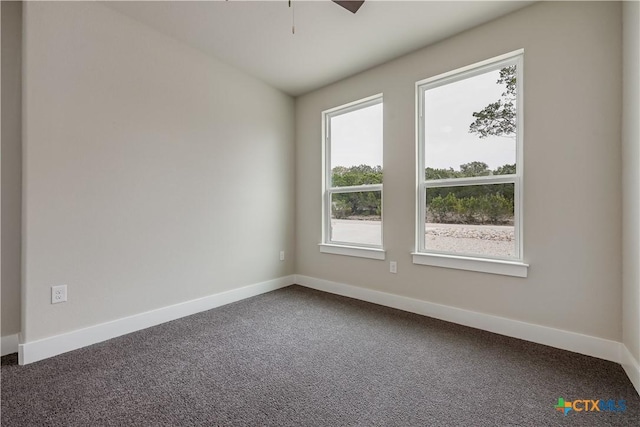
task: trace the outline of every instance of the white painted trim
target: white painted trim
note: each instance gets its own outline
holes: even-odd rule
[[[19,338],[19,334],[14,334],[12,335],[2,336],[1,339],[0,346],[1,352],[1,356],[3,356],[14,353],[18,352]]]
[[[432,266],[488,273],[526,278],[528,274],[528,269],[529,265],[518,261],[512,261],[484,258],[478,258],[454,255],[429,253],[412,253],[413,260],[413,264]]]
[[[415,233],[415,252],[420,254],[427,253],[435,253],[425,247],[425,220],[427,210],[426,201],[426,188],[505,183],[514,183],[514,231],[517,252],[514,260],[522,263],[524,259],[523,228],[523,175],[524,166],[523,155],[524,133],[523,129],[524,115],[523,89],[524,85],[524,49],[519,49],[511,52],[416,82],[416,172],[416,187],[417,195]],[[435,180],[426,180],[425,175],[426,136],[425,131],[425,93],[432,89],[474,77],[492,70],[497,70],[509,65],[515,65],[518,88],[516,92],[516,161],[516,175],[494,175],[479,177]],[[414,256],[414,264],[436,265],[443,267],[502,274],[492,270],[458,267],[453,262],[445,261],[439,264],[417,262]],[[526,270],[520,269],[518,274],[507,274],[526,278]]]
[[[493,175],[472,177],[456,178],[434,179],[424,181],[424,187],[427,188],[454,187],[459,186],[484,185],[507,184],[516,184],[517,174],[509,174],[507,175]]]
[[[365,258],[381,260],[385,260],[385,250],[376,248],[364,247],[349,246],[333,244],[319,244],[320,253],[325,253],[338,255],[342,255]]]
[[[336,294],[443,320],[499,334],[599,358],[620,364],[620,343],[618,342],[572,332],[476,312],[397,295],[301,275],[296,275],[296,283],[303,286],[322,291]]]
[[[19,363],[22,365],[31,363],[120,336],[221,306],[288,286],[294,283],[295,276],[291,275],[223,292],[209,296],[173,305],[127,317],[39,340],[24,343],[19,345]]]
[[[323,111],[323,114],[332,117],[338,116],[344,114],[381,103],[383,102],[383,93],[379,93],[360,99],[335,107],[328,109]]]
[[[376,105],[382,104],[384,109],[382,92],[374,95],[332,108],[322,112],[322,162],[323,166],[322,173],[322,244],[331,245],[342,246],[342,242],[337,242],[333,240],[331,234],[332,230],[331,223],[331,198],[332,194],[367,191],[380,191],[381,195],[381,244],[368,247],[380,250],[384,247],[384,211],[383,207],[384,203],[383,184],[376,184],[340,187],[332,187],[331,149],[332,145],[331,138],[331,118]],[[381,259],[385,259],[383,258],[362,255],[358,255],[356,251],[347,251],[348,253],[341,253],[329,250],[323,251],[321,247],[321,252],[368,258]]]
[[[620,362],[630,380],[634,386],[640,396],[640,365],[639,361],[635,359],[625,344],[620,343],[621,351],[621,360]]]
[[[383,191],[383,184],[366,184],[364,185],[360,185],[337,187],[332,187],[327,189],[327,192],[331,195],[336,194],[340,194],[358,192],[366,192]]]
[[[504,63],[508,63],[525,53],[523,48],[507,53],[485,60],[430,77],[416,82],[416,87],[428,85],[434,82],[440,82],[445,81],[439,85],[449,83],[483,73],[488,69],[494,69],[496,66],[501,67]]]

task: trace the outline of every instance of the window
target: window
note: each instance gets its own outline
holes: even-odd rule
[[[324,140],[324,154],[323,243],[319,246],[322,252],[379,259],[384,259],[382,248],[383,130],[383,107],[381,94],[323,112]]]
[[[521,276],[526,276],[526,265],[522,263],[522,89],[522,50],[501,57],[428,79],[417,84],[418,108],[418,189],[417,239],[414,263]]]

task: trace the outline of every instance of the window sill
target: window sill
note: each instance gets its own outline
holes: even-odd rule
[[[418,253],[412,253],[414,265],[416,264],[472,271],[527,278],[528,270],[529,265],[521,262],[515,261],[498,260],[451,255]]]
[[[321,253],[325,253],[365,258],[381,260],[385,260],[385,250],[377,248],[372,248],[331,244],[321,244],[319,246]]]

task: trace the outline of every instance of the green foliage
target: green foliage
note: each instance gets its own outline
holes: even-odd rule
[[[362,216],[381,216],[381,191],[366,191],[364,192],[357,192],[333,194],[332,199],[332,211],[333,217],[339,219],[346,218],[353,215]]]
[[[499,175],[516,174],[516,164],[506,164],[497,168],[494,170],[489,170],[487,163],[476,161],[461,165],[460,166],[460,170],[454,170],[453,168],[441,169],[427,167],[425,170],[425,176],[426,180],[430,180],[454,178],[474,177],[478,176]]]
[[[486,196],[482,201],[480,210],[488,219],[491,224],[498,224],[506,220],[507,216],[513,215],[512,205],[502,194],[497,193]]]
[[[338,199],[333,201],[332,206],[332,217],[338,219],[343,219],[349,217],[352,211],[349,201],[342,199]]]
[[[429,188],[427,192],[427,202],[428,210],[435,222],[452,223],[483,224],[487,223],[496,224],[504,223],[513,217],[513,201],[514,197],[512,184],[494,184],[490,185],[473,185]],[[332,218],[342,219],[354,216],[381,216],[381,191],[364,191],[360,192],[332,194]],[[491,171],[485,162],[474,161],[459,166],[461,170],[425,168],[425,175],[428,180],[494,175],[515,174],[515,164],[506,164]],[[336,187],[382,183],[383,173],[381,166],[360,165],[347,168],[339,166],[332,169],[332,185]]]
[[[457,211],[457,207],[459,202],[456,197],[454,193],[450,193],[445,196],[446,197],[438,196],[432,199],[429,208],[431,212],[434,216],[437,222],[450,222],[453,218],[452,219],[453,214]]]
[[[381,216],[381,191],[365,191],[359,192],[334,194],[332,201],[332,215],[334,218],[341,219],[354,215],[361,216]],[[376,166],[360,165],[358,166],[346,167],[340,166],[334,167],[332,171],[332,186],[337,187],[376,184],[381,184],[383,177],[383,171],[381,166]]]
[[[333,168],[332,173],[332,186],[335,187],[376,184],[381,184],[383,177],[382,166],[376,166],[360,165],[350,167],[338,166]]]
[[[500,167],[499,167],[493,171],[493,175],[504,175],[515,174],[516,172],[516,165],[514,164],[506,164]]]
[[[460,166],[461,172],[463,177],[471,177],[486,176],[491,174],[491,172],[488,168],[488,165],[483,162],[475,161],[461,165]]]
[[[451,178],[458,178],[462,176],[460,171],[455,171],[451,168],[447,169],[436,169],[428,167],[425,170],[425,176],[426,180],[444,179]]]
[[[506,92],[503,93],[502,96],[511,96],[515,97],[516,93],[517,86],[516,73],[516,65],[512,66],[506,67],[500,70],[500,76],[497,82],[499,84],[506,84]]]
[[[513,205],[513,200],[501,193],[501,183],[488,186],[452,187],[447,187],[448,193],[444,196],[439,194],[428,199],[427,204],[428,211],[432,216],[432,221],[439,223],[490,224],[503,224],[512,219],[514,214]],[[459,190],[470,188],[480,194],[473,196],[459,196],[465,192]],[[428,189],[428,193],[439,189]],[[491,192],[487,192],[490,187]]]
[[[480,221],[477,219],[480,209],[480,200],[473,196],[460,199],[457,206],[457,213],[460,215],[462,222],[471,224]]]
[[[475,120],[469,127],[469,132],[476,134],[481,138],[485,138],[489,136],[498,136],[513,137],[516,133],[516,92],[517,88],[516,73],[516,66],[509,66],[500,70],[500,76],[496,83],[506,85],[506,91],[502,93],[501,99],[488,105],[480,111],[471,113]]]

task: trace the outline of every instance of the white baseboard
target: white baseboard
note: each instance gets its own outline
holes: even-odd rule
[[[224,305],[291,285],[294,281],[294,276],[287,276],[259,283],[166,307],[123,318],[35,341],[28,342],[18,345],[19,361],[21,365],[28,364],[123,335]],[[4,336],[2,343],[4,349]]]
[[[353,298],[463,325],[499,334],[599,358],[620,364],[621,345],[619,342],[533,324],[501,317],[471,311],[411,298],[301,275],[295,275],[296,283],[300,285],[318,290]]]
[[[633,385],[640,394],[640,366],[625,346],[618,342],[581,334],[457,308],[416,299],[301,275],[291,275],[255,284],[108,322],[35,341],[18,344],[18,334],[2,337],[1,347],[3,356],[18,351],[20,364],[28,364],[123,335],[221,306],[295,284],[326,292],[340,295],[475,328],[599,358],[622,364]]]
[[[12,335],[2,336],[0,344],[1,356],[3,356],[14,353],[18,352],[19,337],[17,333]]]
[[[640,396],[640,364],[638,360],[636,360],[628,349],[624,344],[621,344],[621,363],[625,371],[635,388]]]

